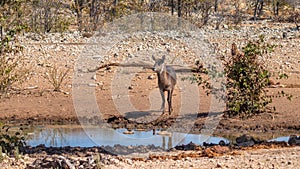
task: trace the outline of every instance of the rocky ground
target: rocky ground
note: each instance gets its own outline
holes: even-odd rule
[[[146,55],[153,52],[158,55],[167,54],[175,59],[168,59],[168,63],[173,63],[175,68],[180,69],[182,65],[193,66],[196,59],[204,63],[206,58],[197,58],[194,50],[181,41],[182,37],[164,37],[148,32],[143,35],[135,35],[128,37],[114,45],[105,56],[95,56],[96,64],[102,65],[108,63],[120,62],[125,58],[135,58],[140,56],[144,57],[142,69],[134,75],[128,86],[124,86],[129,92],[128,96],[136,109],[141,112],[119,112],[114,105],[114,98],[121,97],[112,93],[114,75],[118,73],[117,68],[113,66],[98,70],[88,79],[87,88],[95,91],[96,101],[101,109],[101,114],[87,114],[83,116],[76,114],[72,91],[73,69],[78,58],[86,49],[86,43],[92,39],[78,32],[42,35],[32,34],[26,34],[20,39],[25,48],[23,52],[26,62],[24,66],[30,68],[31,75],[24,83],[14,85],[14,89],[7,97],[0,100],[0,121],[14,125],[60,124],[85,123],[100,124],[103,120],[110,122],[111,127],[118,128],[162,128],[174,124],[175,130],[184,131],[191,129],[195,133],[201,133],[211,105],[211,97],[206,95],[204,91],[199,86],[200,100],[198,114],[178,114],[180,107],[182,88],[178,87],[174,93],[174,106],[175,114],[167,117],[161,116],[159,112],[142,113],[146,110],[151,108],[152,99],[158,96],[153,91],[157,90],[157,80],[155,74],[146,66],[154,63]],[[257,39],[259,35],[263,34],[268,42],[279,46],[272,53],[260,58],[272,73],[274,84],[268,88],[270,94],[275,94],[282,90],[293,95],[292,101],[274,96],[272,106],[276,106],[276,111],[272,113],[264,113],[248,119],[240,119],[236,118],[228,119],[222,118],[213,134],[224,137],[236,137],[243,134],[247,134],[267,140],[276,137],[294,134],[299,136],[300,122],[300,104],[299,100],[300,94],[300,32],[294,29],[294,24],[283,24],[261,21],[257,23],[244,22],[242,27],[234,28],[226,25],[220,30],[207,29],[201,30],[209,42],[216,47],[218,52],[224,54],[229,54],[232,42],[237,43],[238,47],[243,46],[248,40]],[[100,167],[115,168],[148,168],[152,167],[165,168],[200,168],[238,168],[242,165],[251,168],[296,168],[299,164],[299,147],[292,148],[268,149],[245,151],[239,152],[237,156],[228,155],[211,158],[204,157],[160,160],[125,161],[119,160],[115,163],[99,163]],[[53,92],[53,85],[49,81],[54,65],[59,73],[69,70],[60,92]],[[18,166],[22,168],[45,156],[25,156],[23,160],[16,162],[7,157],[3,164],[7,168]],[[67,157],[58,155],[49,157],[50,161],[57,160],[63,162],[71,161]],[[281,80],[277,79],[278,72],[288,74],[290,78]],[[288,36],[283,38],[284,31]],[[179,118],[181,123],[175,123]],[[88,161],[89,155],[84,161]],[[108,156],[112,159],[117,158]]]
[[[2,154],[1,168],[154,168],[233,168],[297,168],[299,165],[299,147],[286,147],[286,144],[279,143],[279,144],[263,144],[251,147],[238,148],[219,146],[215,146],[203,148],[192,145],[187,146],[193,150],[172,150],[167,152],[163,151],[149,151],[146,153],[132,154],[125,156],[118,156],[112,155],[104,151],[100,148],[72,148],[68,147],[62,148],[47,148],[40,146],[33,148],[27,148],[27,153],[24,155],[20,155],[12,157]]]

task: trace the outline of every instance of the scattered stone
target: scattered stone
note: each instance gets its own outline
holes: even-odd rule
[[[94,60],[99,60],[103,58],[103,57],[99,55],[96,55],[92,57]]]
[[[228,146],[224,146],[216,145],[218,146],[214,146],[212,147],[213,151],[219,154],[225,154],[229,152],[230,152],[230,148]]]
[[[201,146],[191,142],[189,144],[185,145],[179,145],[175,146],[175,149],[178,150],[202,150]]]
[[[103,87],[104,83],[101,81],[96,84],[99,85],[101,87]]]
[[[222,141],[219,141],[219,145],[221,146],[225,146],[226,144],[224,140],[220,140]]]
[[[155,78],[155,76],[151,75],[149,75],[148,78],[149,79],[151,80]]]
[[[238,146],[244,147],[253,146],[255,143],[255,141],[253,137],[247,135],[243,135],[241,136],[237,138],[236,137],[236,142]]]
[[[29,90],[38,89],[38,86],[29,86],[31,87],[26,87],[25,90]]]
[[[283,32],[282,34],[282,38],[285,39],[287,38],[287,32]]]
[[[97,80],[97,76],[95,74],[92,78],[92,80]]]
[[[222,168],[222,165],[219,163],[218,162],[216,167],[218,168]]]
[[[129,53],[128,52],[128,56],[129,58],[133,58],[135,56],[133,54]]]
[[[93,36],[93,34],[89,32],[86,32],[82,33],[82,36],[85,38],[89,38]]]
[[[295,146],[296,145],[300,146],[300,137],[298,137],[295,135],[291,135],[288,141],[288,144],[291,145]]]
[[[88,86],[91,87],[97,87],[97,84],[93,83],[89,83]]]

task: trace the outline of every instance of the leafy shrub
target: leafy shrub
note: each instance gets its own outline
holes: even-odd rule
[[[259,40],[254,42],[250,41],[242,48],[242,54],[238,50],[236,44],[232,44],[231,54],[228,58],[222,57],[221,59],[224,64],[224,69],[227,79],[226,85],[227,93],[227,113],[226,113],[229,117],[233,116],[248,117],[252,115],[272,109],[268,106],[272,101],[271,97],[267,95],[266,87],[270,85],[270,80],[271,74],[266,68],[263,62],[259,61],[259,57],[273,51],[275,46],[268,44],[264,42],[264,37],[261,35]],[[285,94],[282,90],[281,95],[286,96],[290,99],[292,96]],[[275,107],[272,108],[275,110]]]
[[[265,87],[269,86],[270,80],[270,72],[266,70],[262,63],[258,62],[258,57],[262,55],[268,51],[266,50],[272,50],[272,47],[262,46],[261,41],[256,42],[249,42],[243,49],[243,54],[239,53],[235,44],[232,45],[232,53],[230,57],[226,60],[224,60],[225,70],[228,79],[226,84],[227,92],[227,101],[228,115],[233,116],[237,115],[244,116],[248,116],[265,110],[266,106],[273,101],[268,97],[266,97],[266,92]]]
[[[242,49],[242,54],[238,50],[236,44],[232,44],[231,55],[226,57],[224,56],[220,57],[221,60],[224,66],[224,72],[219,72],[214,68],[212,67],[208,70],[198,63],[196,63],[197,67],[194,71],[194,75],[189,80],[193,83],[197,83],[205,89],[207,94],[213,94],[220,99],[225,99],[227,108],[226,115],[230,117],[236,116],[243,117],[247,117],[270,110],[275,110],[275,107],[270,107],[268,106],[272,101],[273,96],[267,95],[267,87],[271,84],[270,80],[271,74],[266,68],[264,64],[259,59],[259,57],[273,51],[275,46],[264,42],[264,37],[261,35],[259,41],[249,41]],[[222,82],[221,88],[216,88],[210,84],[209,77],[221,77],[225,75],[226,77],[226,81]],[[292,95],[286,94],[283,90],[275,96],[285,97],[291,101]],[[288,78],[287,74],[280,74],[278,78]],[[224,95],[224,90],[227,93]]]

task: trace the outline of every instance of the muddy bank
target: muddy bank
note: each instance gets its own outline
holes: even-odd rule
[[[201,134],[206,127],[205,125],[207,114],[198,114],[195,119],[188,116],[183,117],[164,115],[157,118],[152,121],[142,122],[119,115],[117,116],[111,115],[104,119],[98,116],[90,117],[76,117],[68,116],[70,117],[52,116],[45,117],[39,115],[34,117],[19,117],[17,116],[0,118],[0,122],[14,126],[21,126],[28,127],[33,126],[56,125],[79,125],[86,126],[93,125],[101,127],[116,129],[125,128],[129,130],[143,130],[147,131],[159,129],[167,129],[171,128],[172,131],[190,133],[197,134]],[[243,134],[247,134],[262,139],[270,139],[283,136],[295,135],[299,135],[300,124],[287,121],[275,121],[270,118],[272,114],[266,113],[261,114],[261,115],[247,119],[232,118],[228,119],[228,118],[221,119],[215,130],[213,131],[213,135],[226,138],[233,139]]]

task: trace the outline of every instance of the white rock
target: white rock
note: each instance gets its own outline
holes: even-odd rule
[[[97,80],[97,78],[95,74],[91,79],[93,80]]]
[[[89,83],[91,84],[88,84],[88,86],[93,87],[97,87],[97,84],[93,83]]]
[[[151,80],[155,78],[155,76],[151,75],[149,75],[148,78],[149,79]]]

